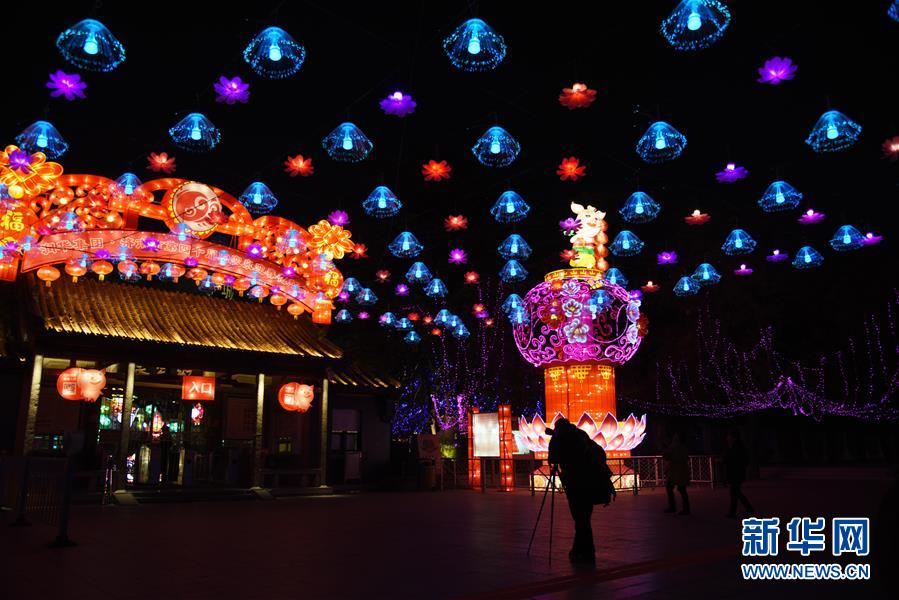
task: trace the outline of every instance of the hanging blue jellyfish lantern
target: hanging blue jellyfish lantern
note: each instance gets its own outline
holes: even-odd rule
[[[528,271],[515,259],[508,260],[499,273],[501,280],[507,283],[511,283],[521,281],[528,277]]]
[[[244,205],[251,214],[266,214],[272,211],[278,203],[277,199],[268,187],[262,182],[257,181],[250,184],[239,197],[240,203]]]
[[[460,322],[452,331],[453,337],[457,339],[463,340],[469,337],[470,333],[464,323]]]
[[[687,144],[687,138],[666,122],[659,121],[652,124],[638,141],[636,147],[636,151],[645,162],[652,164],[661,163],[675,159],[680,156]]]
[[[356,297],[357,303],[361,305],[374,305],[378,300],[377,296],[374,293],[370,288],[362,288],[358,293]]]
[[[728,255],[738,255],[751,253],[756,248],[756,242],[748,233],[741,229],[735,229],[729,233],[721,249]]]
[[[604,279],[611,284],[626,288],[628,285],[628,280],[618,268],[612,267],[607,270],[604,275]]]
[[[805,269],[817,267],[822,265],[824,261],[823,256],[816,250],[809,246],[804,246],[797,252],[792,263],[795,268],[800,269]]]
[[[644,242],[631,232],[627,230],[623,230],[616,235],[609,247],[611,252],[616,256],[633,256],[639,254],[644,246]]]
[[[389,328],[395,327],[396,322],[396,318],[393,312],[387,312],[383,313],[379,319],[379,324],[384,327]]]
[[[528,321],[528,317],[527,312],[522,306],[509,312],[507,316],[509,320],[512,324],[522,324]]]
[[[600,313],[612,305],[614,301],[612,296],[605,290],[601,289],[596,289],[587,300],[587,306],[591,313],[591,317],[594,318]]]
[[[505,167],[512,163],[517,157],[520,151],[520,145],[503,127],[495,126],[488,129],[476,142],[472,148],[472,152],[480,163],[489,167]]]
[[[447,309],[441,309],[437,314],[434,319],[434,323],[440,326],[445,326],[448,322],[453,316],[451,312]]]
[[[819,118],[805,142],[811,146],[814,151],[819,153],[840,151],[848,148],[856,142],[862,130],[861,126],[856,123],[840,112],[835,110],[826,112]]]
[[[141,180],[134,174],[127,172],[119,176],[115,181],[114,188],[117,193],[130,197],[139,189],[142,184]]]
[[[427,266],[422,262],[414,262],[406,274],[407,281],[414,284],[425,285],[431,281],[432,275]]]
[[[403,318],[398,319],[395,324],[395,328],[399,331],[403,332],[408,331],[413,329],[413,325],[411,321],[406,317],[401,317]]]
[[[523,307],[523,299],[518,295],[512,292],[507,298],[502,305],[501,308],[506,314],[508,314]]]
[[[460,318],[456,315],[451,313],[445,324],[448,329],[453,329],[457,327],[461,322]]]
[[[407,333],[404,337],[405,343],[412,345],[418,344],[421,340],[421,337],[416,331],[412,330]]]
[[[678,281],[674,287],[673,290],[676,295],[681,297],[686,296],[694,295],[698,293],[700,288],[699,284],[690,277],[682,276]]]
[[[731,15],[727,7],[717,0],[681,0],[669,16],[661,23],[661,33],[673,48],[678,50],[687,51],[706,48],[713,44],[722,37],[731,20]]]
[[[448,294],[448,290],[445,284],[439,278],[435,278],[425,287],[425,294],[432,298],[444,298]]]
[[[353,296],[363,288],[360,283],[355,277],[347,277],[344,281],[342,289],[344,291],[350,295]]]
[[[423,249],[423,247],[411,232],[403,231],[387,246],[392,255],[399,258],[409,258],[417,256]]]
[[[899,0],[893,0],[890,5],[888,9],[887,14],[893,21],[899,22]]]
[[[243,52],[243,58],[257,75],[271,79],[281,79],[292,76],[299,71],[305,59],[306,53],[305,48],[296,42],[293,37],[281,28],[273,26],[265,29],[254,37]]]
[[[619,212],[625,221],[636,224],[649,222],[655,219],[660,211],[660,205],[647,194],[641,191],[637,191],[630,195]]]
[[[462,24],[443,40],[443,49],[453,66],[463,71],[470,72],[482,72],[495,69],[503,60],[507,51],[507,47],[502,36],[498,34],[486,23],[480,19],[472,18]]]
[[[834,250],[841,251],[845,251],[858,249],[864,245],[864,237],[858,229],[851,225],[844,225],[837,229],[833,237],[829,243]]]
[[[221,134],[218,128],[206,117],[200,113],[191,113],[168,130],[171,138],[178,147],[191,152],[205,152],[214,149],[221,139]]]
[[[711,264],[707,263],[701,263],[690,277],[701,286],[716,284],[720,282],[721,276]]]
[[[351,163],[359,162],[367,158],[373,147],[371,140],[355,125],[349,122],[343,122],[322,139],[322,146],[330,157],[337,161]]]
[[[353,321],[353,317],[349,310],[345,309],[340,309],[333,318],[336,323],[349,323]]]
[[[362,206],[365,212],[370,216],[377,218],[387,218],[395,216],[402,207],[402,203],[398,198],[388,187],[382,185],[376,187],[363,202]]]
[[[768,187],[758,202],[759,206],[766,212],[777,212],[795,209],[803,198],[803,194],[787,182],[783,181],[774,181]]]
[[[513,259],[524,260],[528,259],[532,252],[531,248],[521,236],[517,234],[511,234],[506,239],[498,248],[498,252],[503,259]]]
[[[39,120],[30,125],[19,134],[15,139],[20,148],[30,153],[41,152],[45,154],[48,159],[54,159],[59,157],[67,151],[68,145],[59,132],[50,122]]]
[[[518,193],[510,190],[502,193],[489,211],[498,223],[511,223],[523,220],[527,215],[531,208]]]
[[[125,60],[125,50],[122,45],[102,23],[93,19],[85,19],[65,30],[59,35],[56,41],[56,45],[63,57],[71,64],[80,69],[99,72],[108,72],[113,70]]]

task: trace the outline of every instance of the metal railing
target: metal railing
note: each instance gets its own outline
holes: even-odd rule
[[[68,537],[68,527],[71,498],[72,462],[66,458],[32,457],[1,457],[0,462],[0,505],[10,510],[13,517],[11,526],[28,526],[34,521],[57,527],[57,535],[51,546],[56,547],[65,547],[75,545]]]

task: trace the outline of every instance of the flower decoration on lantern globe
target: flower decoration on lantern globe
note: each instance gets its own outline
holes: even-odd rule
[[[731,22],[731,14],[727,7],[717,0],[680,0],[670,15],[661,23],[661,33],[673,48],[682,51],[689,51],[707,48],[720,39]]]
[[[509,259],[500,271],[499,275],[502,281],[506,283],[512,283],[521,281],[527,278],[528,274],[527,270],[515,259]]]
[[[292,76],[299,71],[302,66],[306,56],[305,48],[301,45],[289,34],[279,27],[272,26],[263,30],[253,38],[243,52],[243,58],[256,74],[269,79],[281,79]]]
[[[767,83],[773,85],[777,85],[781,82],[793,79],[798,68],[789,57],[774,57],[765,61],[764,65],[758,69],[759,76],[758,83]]]
[[[392,255],[399,258],[409,258],[417,256],[424,248],[423,246],[412,233],[408,231],[403,231],[387,246]]]
[[[689,296],[696,295],[699,291],[700,287],[699,284],[690,277],[686,276],[682,276],[675,285],[673,289],[675,295],[683,297],[684,296]]]
[[[647,163],[655,164],[673,160],[680,156],[687,144],[687,138],[666,122],[659,121],[652,124],[638,141],[636,147],[637,154]]]
[[[147,158],[148,162],[147,169],[156,172],[163,172],[167,174],[171,174],[175,172],[177,166],[175,156],[170,157],[166,152],[156,153],[151,152]]]
[[[573,157],[564,158],[557,169],[556,173],[562,181],[577,181],[580,177],[584,177],[585,175],[586,166],[580,164],[579,158]]]
[[[738,255],[751,253],[756,248],[756,242],[748,233],[741,229],[734,229],[728,235],[721,249],[728,255]]]
[[[433,181],[438,182],[450,178],[451,176],[452,167],[444,160],[440,161],[431,160],[428,162],[423,164],[421,172],[425,181]]]
[[[68,74],[58,69],[56,72],[49,75],[49,79],[46,83],[46,87],[51,90],[50,97],[63,97],[68,101],[87,98],[84,92],[88,85],[81,80],[81,76],[76,73]]]
[[[351,163],[359,162],[367,158],[373,147],[371,140],[355,125],[349,122],[343,122],[322,139],[322,146],[330,157],[337,161]]]
[[[591,105],[596,100],[596,90],[590,89],[585,83],[574,83],[571,88],[564,88],[558,98],[560,104],[571,110],[579,108],[585,108]]]
[[[612,412],[607,412],[602,419],[594,419],[590,412],[585,411],[577,421],[576,426],[585,432],[592,441],[604,449],[608,456],[628,456],[630,451],[638,446],[646,436],[646,414],[639,419],[632,414],[620,423]],[[554,427],[557,420],[563,417],[562,412],[556,412],[549,425],[538,413],[529,423],[523,415],[519,418],[519,429],[524,446],[535,453],[543,454],[548,452],[551,437],[545,430]]]
[[[85,19],[63,31],[56,40],[56,46],[64,58],[71,64],[78,68],[98,72],[108,72],[113,70],[125,60],[125,50],[122,45],[102,23],[93,19]]]
[[[268,214],[276,207],[279,202],[267,185],[259,181],[257,181],[250,184],[239,197],[239,201],[253,214]]]
[[[408,282],[421,285],[425,285],[431,281],[432,275],[427,266],[422,262],[416,262],[411,265],[405,276]]]
[[[517,157],[520,151],[520,144],[503,127],[495,126],[490,128],[477,140],[471,151],[480,163],[489,167],[505,167],[512,163]]]
[[[854,144],[860,135],[862,127],[838,111],[832,110],[826,112],[819,118],[805,142],[817,153],[841,151],[848,148]]]
[[[449,215],[444,221],[444,229],[448,232],[463,230],[467,229],[468,221],[466,217],[462,215]]]
[[[834,250],[843,251],[854,250],[860,248],[864,245],[864,237],[858,229],[851,225],[843,225],[837,229],[829,243]]]
[[[403,117],[414,112],[417,104],[413,99],[411,95],[407,95],[400,91],[395,91],[384,99],[379,102],[379,106],[385,114]]]
[[[719,183],[733,183],[743,179],[748,176],[749,172],[745,167],[736,165],[735,163],[727,163],[722,171],[717,172],[715,175],[716,179]]]
[[[68,144],[62,137],[58,130],[48,121],[39,120],[30,125],[15,137],[15,142],[25,151],[31,153],[42,152],[48,159],[54,159],[63,155],[68,150]]]
[[[497,249],[500,256],[504,259],[526,260],[531,256],[532,250],[522,236],[513,233],[507,237]]]
[[[493,70],[501,63],[507,53],[507,46],[502,36],[481,19],[473,18],[464,22],[443,40],[443,48],[446,55],[454,67],[467,72],[481,72]]]
[[[219,80],[212,85],[217,95],[216,102],[232,105],[236,103],[247,103],[250,95],[249,88],[249,83],[244,83],[238,75],[233,78],[228,78],[224,76],[220,76]]]
[[[792,263],[795,268],[800,269],[805,269],[817,267],[822,265],[824,261],[823,256],[816,250],[810,246],[804,246],[797,251]]]
[[[527,215],[530,210],[530,207],[519,194],[510,190],[501,194],[493,206],[490,211],[496,221],[502,223],[511,223],[523,220]]]
[[[883,154],[883,158],[894,162],[899,160],[899,135],[885,140],[882,145]]]
[[[169,134],[176,146],[185,150],[199,153],[209,151],[215,148],[221,140],[220,130],[203,114],[194,112],[188,115],[171,128],[169,130]]]
[[[690,277],[701,286],[716,284],[720,282],[721,276],[711,264],[707,263],[701,263]]]
[[[647,194],[641,191],[638,191],[631,194],[627,199],[623,207],[619,209],[619,213],[626,222],[637,224],[649,222],[655,219],[661,210],[660,205]]]
[[[622,230],[616,236],[609,247],[613,255],[622,257],[638,255],[645,244],[634,234],[627,230]]]
[[[766,212],[777,212],[795,209],[803,198],[803,194],[790,184],[784,181],[773,181],[767,188],[758,202],[759,206]]]
[[[294,382],[290,382],[281,386],[278,393],[278,398],[280,406],[288,411],[294,411],[304,413],[308,411],[314,398],[314,387],[310,385],[301,384]]]
[[[432,298],[438,299],[446,297],[448,290],[446,285],[438,278],[433,278],[425,288],[425,294]]]
[[[690,215],[684,217],[684,221],[689,225],[701,225],[707,223],[711,217],[706,213],[702,213],[699,209],[695,209]]]
[[[325,220],[321,220],[308,228],[309,238],[307,242],[308,248],[315,253],[324,255],[328,260],[341,259],[348,254],[355,254],[357,245],[351,241],[351,232],[338,225],[333,225]]]
[[[305,177],[311,176],[314,172],[314,168],[312,162],[312,158],[306,158],[301,154],[294,156],[288,156],[284,163],[286,172],[292,177],[295,177],[299,175]]]
[[[402,203],[396,195],[386,186],[381,185],[376,187],[363,202],[363,210],[370,216],[377,218],[388,218],[396,215],[402,207]]]

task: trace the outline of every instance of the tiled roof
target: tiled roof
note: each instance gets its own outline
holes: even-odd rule
[[[331,384],[349,387],[390,389],[399,387],[400,382],[390,377],[381,377],[367,371],[354,362],[350,364],[340,365],[327,369],[328,380]]]
[[[139,284],[127,284],[83,278],[75,284],[65,275],[48,287],[31,276],[31,294],[46,330],[55,333],[115,338],[143,342],[300,356],[304,357],[336,359],[342,357],[341,349],[320,334],[320,330],[310,322],[308,314],[295,319],[283,310],[279,311],[269,304],[260,304],[240,299],[228,299]]]

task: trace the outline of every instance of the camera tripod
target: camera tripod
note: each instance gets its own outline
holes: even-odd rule
[[[543,496],[526,554],[529,556],[546,501],[547,496],[552,489],[550,517],[549,548],[549,563],[551,566],[552,558],[552,550],[554,523],[554,503],[556,488],[556,477],[558,473],[558,465],[551,465],[550,474],[547,480]]]

